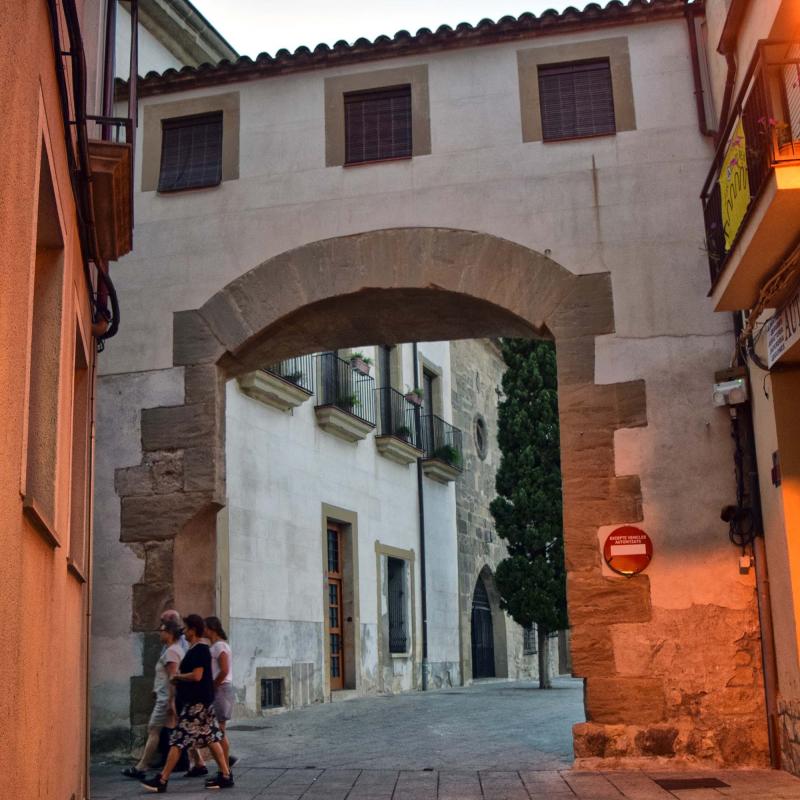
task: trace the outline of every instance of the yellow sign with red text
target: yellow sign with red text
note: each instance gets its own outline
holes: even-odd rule
[[[725,252],[730,250],[742,223],[750,202],[750,194],[745,137],[741,117],[731,136],[720,172],[719,180],[721,195],[722,222],[725,238]]]

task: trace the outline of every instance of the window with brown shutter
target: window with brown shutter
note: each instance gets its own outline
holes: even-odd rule
[[[411,86],[407,85],[396,87],[344,94],[345,116],[345,164],[352,164],[389,159],[410,157],[412,152],[411,107]]]
[[[162,145],[158,192],[170,192],[218,185],[222,178],[222,151],[223,115],[221,111],[212,113],[162,120]]]
[[[543,140],[548,141],[611,134],[616,132],[612,84],[609,59],[603,59],[552,65],[540,65],[538,69],[539,95]]]

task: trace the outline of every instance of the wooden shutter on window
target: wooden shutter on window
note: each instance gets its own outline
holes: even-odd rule
[[[158,191],[167,192],[218,185],[221,181],[222,171],[222,149],[223,117],[222,112],[211,113],[162,121],[162,147]]]
[[[565,64],[540,66],[538,72],[543,141],[608,134],[616,132],[611,76],[609,61],[604,59]]]
[[[411,109],[411,86],[403,86],[384,89],[344,94],[345,112],[346,164],[350,164],[394,158],[410,157],[412,152]]]

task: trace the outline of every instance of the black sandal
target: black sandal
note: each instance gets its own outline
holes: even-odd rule
[[[143,780],[147,777],[147,773],[145,771],[139,770],[135,767],[128,767],[121,772],[124,777],[139,780]]]

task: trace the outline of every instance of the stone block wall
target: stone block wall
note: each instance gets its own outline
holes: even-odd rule
[[[462,668],[465,682],[471,681],[471,610],[472,598],[478,576],[486,566],[493,574],[497,565],[508,554],[504,542],[497,537],[489,505],[495,494],[495,474],[500,462],[500,452],[496,441],[499,392],[505,367],[498,345],[491,339],[471,339],[451,342],[452,399],[454,424],[463,431],[464,470],[456,484],[461,644]],[[506,674],[497,677],[523,678],[538,677],[537,655],[524,653],[522,628],[504,614],[505,618],[505,639],[506,651],[502,656]],[[476,437],[476,425],[479,418],[484,421],[486,434],[484,453],[479,453]],[[495,636],[495,649],[502,637]]]

